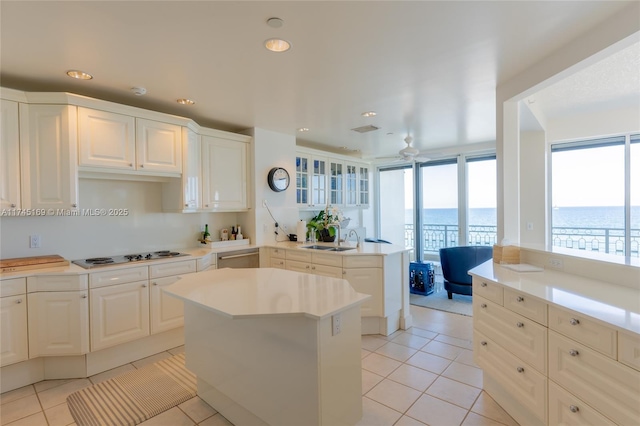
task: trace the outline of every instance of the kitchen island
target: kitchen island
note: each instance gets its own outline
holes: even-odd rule
[[[270,268],[253,269],[220,269],[187,276],[165,289],[166,293],[184,301],[186,366],[198,376],[198,395],[236,425],[351,425],[359,421],[362,414],[361,385],[360,304],[370,297],[356,292],[346,280]]]

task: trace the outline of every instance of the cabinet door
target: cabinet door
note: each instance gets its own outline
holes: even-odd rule
[[[209,136],[202,136],[202,156],[203,162],[202,166],[203,186],[203,208],[207,210],[238,211],[247,209],[247,143],[222,139]]]
[[[358,166],[354,164],[348,164],[348,163],[344,166],[346,167],[345,182],[345,204],[348,206],[357,206],[358,202]]]
[[[23,208],[66,209],[72,209],[77,208],[77,190],[78,186],[77,159],[77,115],[75,106],[61,105],[20,105],[20,124],[23,178]]]
[[[129,170],[135,170],[135,117],[81,107],[78,110],[78,128],[79,166],[85,166],[102,167]]]
[[[368,207],[370,202],[369,177],[369,166],[360,165],[358,173],[358,194],[359,198],[358,205],[361,207]]]
[[[16,296],[0,298],[0,366],[4,366],[26,360],[28,359],[27,314],[27,310],[26,295],[18,295]]]
[[[310,206],[310,178],[309,176],[311,159],[309,155],[299,154],[296,157],[296,201],[299,206]]]
[[[382,270],[378,268],[345,268],[343,278],[347,279],[351,285],[357,292],[371,295],[372,297],[361,304],[361,316],[383,316],[383,293]]]
[[[149,172],[163,172],[177,174],[182,173],[182,130],[181,126],[149,120],[136,118],[136,148],[137,170]]]
[[[184,167],[182,176],[183,202],[185,209],[197,209],[201,207],[201,159],[200,136],[184,127],[183,136],[184,145],[183,152],[184,157],[183,162]]]
[[[81,355],[89,352],[88,291],[64,291],[62,292],[42,292],[28,294],[29,346],[30,359],[50,355]]]
[[[327,165],[327,159],[319,157],[312,157],[311,178],[311,206],[320,206],[324,207],[327,203],[327,178],[328,174]]]
[[[138,281],[130,283],[99,288],[91,290],[91,350],[95,351],[147,336],[149,332],[149,296],[148,281]]]
[[[2,100],[0,104],[0,209],[21,208],[20,176],[19,135],[18,102]]]
[[[329,203],[336,206],[341,206],[345,204],[344,197],[345,179],[344,164],[336,161],[331,161],[329,164]]]
[[[167,295],[163,292],[162,288],[172,284],[179,280],[181,276],[173,276],[169,277],[157,278],[151,280],[150,297],[150,306],[151,334],[159,333],[164,331],[183,326],[184,322],[184,305],[182,300]]]

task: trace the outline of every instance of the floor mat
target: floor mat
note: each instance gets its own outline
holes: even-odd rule
[[[77,425],[84,426],[121,425],[125,426],[138,424],[146,420],[196,396],[196,377],[185,368],[184,354],[180,354],[144,367],[140,369],[122,374],[113,378],[77,391],[68,396],[67,403],[70,411]]]
[[[438,310],[454,313],[467,316],[472,316],[472,296],[453,294],[453,299],[449,301],[446,291],[443,289],[427,296],[410,294],[410,304],[416,305]]]

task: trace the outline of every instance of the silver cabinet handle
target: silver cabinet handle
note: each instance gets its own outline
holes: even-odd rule
[[[153,285],[156,286],[158,285],[157,282],[154,282]]]
[[[482,282],[481,285],[481,287],[487,287],[487,284],[484,282]]]
[[[139,168],[140,166],[140,168],[144,168],[144,164],[140,164]]]
[[[189,207],[189,204],[187,203],[185,203],[185,207]]]
[[[16,206],[17,205],[13,203],[9,206],[12,208],[15,208]]]
[[[523,302],[524,300],[525,299],[521,296],[518,296],[516,300],[518,301],[516,302]]]
[[[570,405],[569,410],[573,413],[577,413],[579,411],[579,407],[574,405]]]
[[[346,270],[343,270],[342,273],[344,275],[346,275]]]
[[[72,206],[71,207],[75,208],[78,206],[76,205],[78,204],[74,203],[70,205]]]
[[[487,342],[486,341],[482,341],[479,343],[483,346],[487,346]]]
[[[524,323],[520,322],[517,322],[516,325],[518,328],[522,328],[524,327]]]
[[[574,349],[573,349],[569,351],[569,354],[574,357],[579,355],[579,351]]]
[[[317,268],[314,266],[312,266],[311,269],[314,270]]]
[[[133,163],[129,163],[129,167],[133,167]]]
[[[147,286],[148,285],[144,284],[143,283],[142,288],[146,288]]]
[[[17,305],[18,304],[21,304],[22,303],[22,299],[20,299],[16,300]]]
[[[482,308],[486,308],[487,306],[487,304],[483,303],[479,306]]]
[[[580,323],[580,321],[579,320],[575,318],[571,318],[569,321],[570,324],[573,325],[579,325]]]
[[[307,265],[306,264],[305,269],[310,269],[310,267],[311,266]]]
[[[522,373],[524,372],[524,368],[522,367],[517,367],[517,371],[518,373]]]
[[[86,294],[82,294],[81,297],[81,298],[86,299],[87,297],[87,295]]]

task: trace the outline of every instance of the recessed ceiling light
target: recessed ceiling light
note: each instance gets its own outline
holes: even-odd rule
[[[181,99],[177,99],[177,101],[179,104],[186,105],[192,105],[196,102],[190,99],[182,98]]]
[[[303,127],[297,129],[299,130],[297,131],[302,132],[308,132],[309,130],[309,128]]]
[[[372,111],[366,111],[368,112],[363,112],[361,115],[365,117],[371,117],[376,116],[376,112]]]
[[[137,87],[132,87],[130,90],[137,96],[142,96],[146,94],[147,92],[146,88],[142,87],[139,87],[135,86]]]
[[[265,47],[269,50],[275,52],[283,52],[287,51],[291,48],[291,44],[285,40],[281,39],[273,38],[274,39],[269,39],[265,41]]]
[[[89,80],[93,78],[93,76],[89,74],[79,70],[70,70],[65,73],[69,76],[76,79],[87,80]]]
[[[267,20],[267,25],[273,28],[278,28],[282,27],[284,22],[283,21],[282,19],[276,17],[272,17]]]

